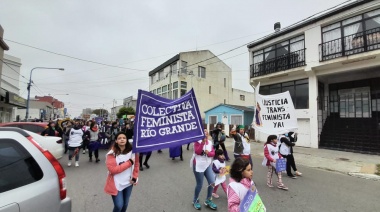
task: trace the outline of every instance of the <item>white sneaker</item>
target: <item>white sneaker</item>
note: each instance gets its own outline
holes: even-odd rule
[[[302,176],[302,173],[297,171],[294,173],[298,176]]]
[[[79,167],[79,162],[77,160],[75,163],[75,167]]]
[[[68,167],[70,167],[72,163],[70,160],[68,163]]]
[[[85,154],[86,152],[86,150],[82,150],[84,151],[81,153]]]

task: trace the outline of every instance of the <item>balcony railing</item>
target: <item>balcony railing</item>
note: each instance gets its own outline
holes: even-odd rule
[[[305,64],[305,49],[301,49],[301,50],[296,51],[285,54],[272,59],[262,61],[251,65],[250,68],[250,77],[252,78],[270,74],[286,70],[306,65]]]
[[[380,28],[377,28],[346,36],[342,38],[337,39],[326,42],[319,45],[320,61],[324,61],[360,53],[375,50],[380,48]]]

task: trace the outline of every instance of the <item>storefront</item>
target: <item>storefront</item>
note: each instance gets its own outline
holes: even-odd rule
[[[4,89],[0,89],[0,94],[1,98],[0,103],[0,123],[10,122],[14,121],[18,121],[24,117],[16,117],[16,110],[19,109],[25,109],[27,101],[23,98],[16,94],[5,90]]]

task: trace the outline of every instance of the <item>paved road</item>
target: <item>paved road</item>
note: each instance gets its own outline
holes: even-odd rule
[[[254,158],[254,180],[268,211],[354,211],[378,211],[380,207],[380,182],[373,181],[356,178],[337,173],[303,167],[298,168],[305,175],[297,179],[284,178],[284,183],[289,187],[289,191],[283,191],[276,188],[267,188],[266,183],[266,168],[261,166],[262,158]],[[177,160],[173,161],[168,157],[168,151],[164,150],[162,154],[154,152],[150,161],[151,168],[140,173],[139,184],[133,190],[128,211],[135,212],[180,212],[195,211],[191,205],[195,184],[195,180],[189,165],[189,160],[191,156],[191,151],[187,151],[184,145],[184,161]],[[88,162],[88,155],[80,154],[80,167],[67,167],[67,157],[60,160],[66,171],[67,179],[68,194],[73,200],[73,212],[98,212],[112,211],[113,204],[110,196],[103,192],[106,175],[106,168],[104,162],[105,150],[101,150],[101,163]],[[218,192],[221,198],[214,200],[218,207],[218,211],[227,211],[227,201],[226,196],[220,187]],[[206,182],[201,193],[200,200],[204,200],[206,195]],[[201,211],[211,211],[203,206]]]

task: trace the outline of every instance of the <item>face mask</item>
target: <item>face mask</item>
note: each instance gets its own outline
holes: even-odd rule
[[[285,137],[288,137],[288,133],[287,133],[283,135],[287,136]]]

